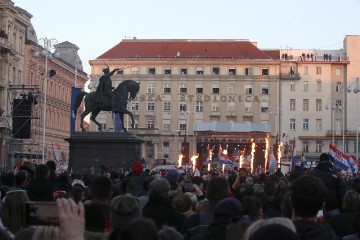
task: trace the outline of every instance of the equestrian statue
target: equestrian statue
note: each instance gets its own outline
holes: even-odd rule
[[[121,126],[124,132],[128,132],[124,126],[124,114],[128,114],[130,117],[132,122],[130,127],[134,128],[135,122],[133,115],[131,111],[127,110],[128,101],[134,100],[140,88],[140,82],[136,82],[132,80],[125,80],[118,85],[115,90],[112,86],[112,82],[110,77],[118,70],[121,70],[118,68],[116,68],[110,72],[109,68],[106,64],[107,68],[103,69],[104,74],[100,78],[98,87],[95,92],[88,93],[84,91],[79,92],[76,97],[74,107],[74,113],[76,114],[79,107],[84,97],[85,106],[85,110],[81,114],[81,121],[80,126],[83,132],[85,132],[85,129],[83,125],[83,120],[90,112],[91,114],[90,120],[94,122],[98,126],[98,130],[102,131],[100,123],[96,121],[96,116],[102,111],[110,111],[116,114],[120,114]]]

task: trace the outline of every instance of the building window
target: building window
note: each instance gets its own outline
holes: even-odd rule
[[[322,131],[322,119],[316,119],[316,131]]]
[[[316,152],[318,153],[322,153],[322,141],[316,141]]]
[[[261,112],[264,113],[268,112],[269,108],[268,107],[268,102],[261,102]]]
[[[171,68],[165,68],[164,73],[165,74],[171,74]]]
[[[308,131],[309,129],[309,119],[303,119],[303,129],[304,131]]]
[[[147,128],[153,129],[155,127],[154,122],[154,120],[148,120],[147,123]]]
[[[261,71],[261,75],[269,75],[269,68],[262,68]]]
[[[212,108],[211,107],[212,111],[213,112],[219,112],[220,110],[220,106],[219,102],[212,102],[211,106]]]
[[[349,141],[345,141],[344,144],[344,152],[347,153],[349,152]]]
[[[228,102],[228,111],[231,112],[235,112],[236,110],[235,102]]]
[[[341,82],[336,82],[335,90],[336,92],[340,92],[341,90],[341,86],[342,86]]]
[[[341,68],[339,67],[337,68],[336,69],[336,75],[341,75]]]
[[[180,123],[179,126],[179,130],[182,131],[186,131],[187,130],[187,126],[186,123]]]
[[[309,111],[309,99],[303,99],[303,111]]]
[[[139,110],[139,106],[138,102],[132,102],[131,105],[131,110],[134,111],[138,111]]]
[[[253,88],[252,84],[250,84],[246,83],[245,86],[245,94],[252,94],[253,92]]]
[[[187,110],[187,104],[185,103],[180,103],[180,111],[182,112],[186,112]]]
[[[123,69],[119,69],[121,70],[117,70],[116,74],[123,74]]]
[[[201,67],[197,68],[196,69],[196,74],[199,75],[205,74],[204,73],[204,72],[203,68],[199,68]]]
[[[195,85],[196,89],[196,93],[203,93],[203,84],[201,83],[196,83]]]
[[[261,88],[261,93],[264,95],[268,95],[269,93],[268,85],[262,85]]]
[[[236,83],[228,83],[228,94],[236,94]]]
[[[155,93],[155,84],[154,83],[151,83],[147,84],[147,93]]]
[[[322,99],[316,99],[316,111],[322,111]]]
[[[220,87],[219,89],[220,85],[218,83],[214,83],[213,85],[212,83],[212,93],[215,94],[219,94],[220,92]]]
[[[195,111],[198,112],[203,112],[203,101],[196,101],[196,104],[195,109],[196,107]]]
[[[290,119],[290,130],[296,130],[296,129],[295,126],[296,128],[295,122],[296,124],[295,119]]]
[[[245,107],[244,111],[247,113],[252,113],[253,111],[252,106],[252,102],[245,102]]]
[[[303,84],[303,90],[304,92],[308,92],[308,81],[304,81]]]
[[[295,91],[295,83],[294,82],[290,82],[290,91]]]
[[[185,68],[181,68],[180,73],[181,74],[187,74],[187,69]]]
[[[170,83],[166,83],[163,85],[163,89],[164,93],[171,93],[171,84]]]
[[[322,87],[321,89],[322,83],[321,85],[321,80],[317,80],[316,83],[316,90],[317,92],[321,92],[321,91]]]
[[[100,123],[100,126],[101,130],[106,130],[107,128],[106,123]]]
[[[307,140],[305,140],[302,142],[303,146],[303,150],[302,148],[303,152],[307,152],[305,153],[309,152],[309,141]]]
[[[236,69],[234,68],[230,68],[228,72],[230,76],[231,75],[236,75]]]
[[[171,110],[171,102],[164,102],[163,108],[164,106],[163,111],[168,112]]]
[[[133,67],[132,70],[133,75],[134,74],[138,74],[139,72],[139,68],[137,67]]]
[[[354,152],[360,152],[360,144],[356,144],[358,143],[355,141],[354,142]],[[358,150],[355,149],[358,147]]]
[[[168,132],[170,132],[171,128],[170,130],[170,120],[163,120],[163,131]]]
[[[220,71],[220,68],[218,67],[214,67],[213,70],[213,74],[219,75]]]
[[[304,66],[304,75],[308,75],[308,66]]]
[[[164,141],[162,145],[163,145],[163,148],[169,148],[170,146],[170,142],[168,141]]]
[[[185,83],[180,83],[180,93],[187,93],[187,84]]]
[[[245,75],[252,75],[252,68],[245,68]]]
[[[322,73],[321,74],[322,70],[321,72],[321,67],[316,67],[316,73],[317,75],[321,75]]]
[[[150,111],[154,111],[155,109],[155,102],[148,102],[147,105],[147,110]]]
[[[296,111],[296,99],[290,99],[290,111]]]
[[[148,71],[149,74],[155,74],[155,68],[149,68]]]

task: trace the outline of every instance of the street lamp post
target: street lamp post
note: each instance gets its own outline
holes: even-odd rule
[[[52,38],[50,39],[46,38],[42,38],[38,40],[39,45],[44,49],[41,51],[37,51],[34,53],[34,57],[41,57],[41,56],[45,57],[45,71],[44,75],[43,92],[44,95],[43,100],[43,126],[42,147],[42,161],[44,164],[45,160],[46,136],[47,106],[47,84],[49,76],[48,69],[48,59],[53,57],[53,53],[52,55],[51,51],[53,48],[54,44],[58,43],[56,39]],[[53,71],[50,76],[51,77],[53,76],[57,73]]]

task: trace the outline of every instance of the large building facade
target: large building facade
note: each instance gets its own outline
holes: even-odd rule
[[[191,154],[196,154],[196,138],[193,132],[193,128],[196,122],[244,123],[265,123],[270,125],[272,142],[283,142],[284,160],[291,156],[290,152],[295,142],[298,156],[303,151],[308,160],[316,160],[321,153],[327,151],[330,142],[351,155],[356,153],[356,120],[354,114],[358,112],[356,94],[348,94],[347,87],[356,87],[355,78],[360,75],[356,62],[360,36],[347,36],[344,41],[344,49],[326,51],[281,49],[267,50],[259,49],[256,43],[245,40],[124,40],[94,60],[89,61],[92,67],[90,89],[95,90],[106,63],[111,69],[120,68],[112,77],[114,87],[127,78],[140,82],[140,91],[136,100],[128,104],[136,118],[137,128],[135,132],[145,140],[142,155],[146,160],[164,158],[176,161],[181,151],[181,142],[188,141]],[[104,131],[114,131],[112,117],[109,113],[104,112],[98,116]],[[95,127],[91,125],[91,131],[96,131]]]
[[[32,15],[25,10],[14,6],[11,1],[3,1],[0,5],[2,11],[0,16],[1,26],[5,34],[1,43],[2,55],[0,63],[1,74],[0,89],[0,106],[3,110],[0,123],[1,140],[0,153],[0,166],[11,167],[18,162],[26,160],[34,160],[38,162],[44,162],[48,160],[68,160],[68,143],[63,139],[70,136],[70,119],[71,87],[83,87],[87,79],[87,75],[83,70],[82,64],[77,52],[79,48],[71,43],[65,41],[47,49],[42,46],[31,23]],[[45,80],[48,88],[45,94]],[[46,118],[43,112],[46,105]],[[58,43],[54,40],[52,44]],[[19,108],[20,105],[26,108]]]

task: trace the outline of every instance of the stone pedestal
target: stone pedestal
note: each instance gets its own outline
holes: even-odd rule
[[[129,171],[133,162],[141,159],[141,144],[145,141],[131,133],[99,132],[76,132],[69,138],[65,139],[69,144],[69,168],[74,172],[79,172],[84,173],[90,164],[94,166],[95,170],[99,170],[101,166],[110,167],[118,171]]]

